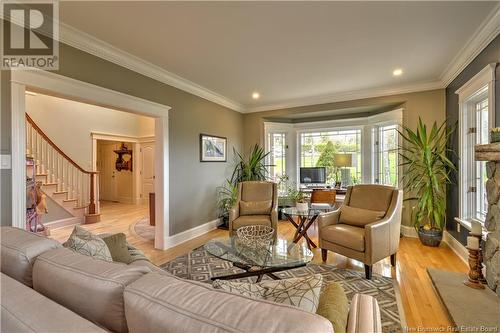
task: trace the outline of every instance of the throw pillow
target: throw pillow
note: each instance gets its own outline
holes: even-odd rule
[[[260,282],[259,285],[266,289],[265,295],[265,299],[273,302],[291,305],[295,306],[312,313],[316,313],[318,307],[322,284],[323,284],[323,278],[321,274],[315,274],[315,275],[299,278],[293,278],[282,280],[273,280]]]
[[[347,325],[349,309],[349,302],[343,288],[339,283],[333,282],[328,282],[320,296],[318,308],[316,313],[329,320],[333,325],[335,333],[345,333]]]
[[[264,294],[265,296],[266,289],[260,286],[259,284],[243,282],[239,282],[224,280],[215,280],[212,284],[214,288],[224,290],[236,294],[258,299],[264,299]]]
[[[379,220],[385,216],[385,211],[377,211],[364,209],[360,208],[352,207],[344,205],[341,209],[340,212],[339,222],[351,225],[358,226],[363,226],[367,224],[375,222]]]
[[[270,214],[272,207],[272,201],[270,200],[267,200],[263,201],[240,201],[240,215],[265,215]]]
[[[128,264],[132,261],[132,257],[128,250],[126,239],[126,235],[123,233],[119,233],[108,236],[101,238],[106,244],[109,250],[112,257],[113,261]]]
[[[94,258],[112,262],[113,260],[110,252],[106,244],[102,239],[88,231],[76,225],[74,229],[68,240],[62,245],[77,252]]]
[[[277,303],[287,304],[298,307],[308,312],[316,313],[318,308],[321,289],[323,283],[321,274],[316,274],[311,276],[299,278],[293,278],[282,280],[272,280],[255,283],[238,282],[222,280],[214,280],[213,287],[217,289],[222,289],[237,294],[258,299],[263,299]]]

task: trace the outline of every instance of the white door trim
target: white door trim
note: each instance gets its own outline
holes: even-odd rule
[[[25,90],[36,91],[101,106],[155,118],[156,156],[163,156],[155,160],[155,169],[158,180],[155,187],[156,197],[156,231],[155,248],[164,249],[168,246],[169,232],[169,166],[168,113],[170,107],[109,89],[41,70],[17,70],[11,72],[12,132],[12,210],[13,226],[25,228],[25,151],[26,138],[25,131]]]

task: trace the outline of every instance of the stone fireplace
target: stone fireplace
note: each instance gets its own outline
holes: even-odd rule
[[[490,143],[492,144],[478,145],[475,148],[475,157],[477,161],[487,161],[486,165],[487,179],[486,188],[488,205],[488,212],[486,217],[485,226],[487,232],[486,240],[483,251],[483,262],[485,266],[485,276],[488,286],[500,297],[500,143]]]

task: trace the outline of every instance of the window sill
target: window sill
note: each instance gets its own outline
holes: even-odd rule
[[[454,220],[470,232],[472,228],[471,221],[462,219],[458,217],[455,217]],[[486,231],[483,226],[482,233],[482,238],[485,239],[487,234],[487,231]]]

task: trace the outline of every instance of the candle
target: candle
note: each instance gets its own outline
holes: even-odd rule
[[[471,221],[471,233],[476,234],[481,234],[482,232],[482,224],[480,222],[476,221]]]
[[[467,248],[475,250],[479,249],[479,239],[475,237],[471,236],[467,237]]]

